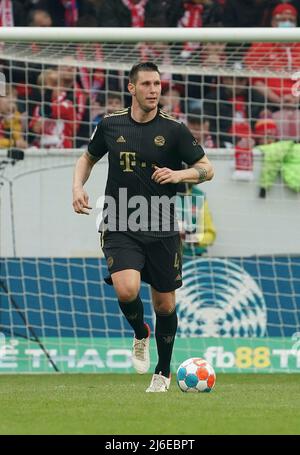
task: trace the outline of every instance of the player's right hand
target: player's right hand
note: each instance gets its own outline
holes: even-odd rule
[[[73,207],[75,212],[79,214],[84,214],[89,215],[89,210],[93,209],[92,208],[89,204],[89,197],[85,190],[82,188],[79,189],[75,188],[73,190]]]

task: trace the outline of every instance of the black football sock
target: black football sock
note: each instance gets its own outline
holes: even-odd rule
[[[156,314],[156,320],[155,335],[157,347],[158,357],[158,363],[155,369],[155,373],[158,374],[161,372],[164,377],[169,377],[170,371],[170,366],[174,342],[177,329],[178,321],[176,310],[169,314]]]
[[[142,301],[138,295],[135,299],[129,302],[121,302],[119,299],[119,305],[121,310],[129,323],[133,329],[135,333],[135,337],[138,339],[146,338],[148,335],[148,330],[144,322],[144,310]]]

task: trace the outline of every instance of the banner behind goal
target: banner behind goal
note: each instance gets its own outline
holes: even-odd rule
[[[0,372],[70,371],[117,372],[131,371],[131,331],[119,310],[113,289],[105,284],[106,265],[99,248],[95,222],[102,208],[96,202],[103,193],[107,169],[106,160],[97,164],[88,186],[94,209],[92,216],[84,220],[72,213],[70,190],[74,163],[87,145],[91,133],[104,114],[128,106],[130,102],[126,86],[128,70],[137,61],[155,61],[162,72],[162,108],[187,125],[204,147],[216,170],[215,180],[196,189],[204,192],[211,216],[205,211],[207,232],[206,243],[199,246],[187,233],[183,234],[185,244],[183,273],[184,285],[177,293],[179,327],[173,361],[173,370],[184,359],[193,356],[205,356],[220,371],[272,372],[277,371],[299,371],[300,304],[299,181],[300,170],[298,73],[300,50],[298,31],[266,30],[227,30],[190,30],[184,35],[182,30],[138,30],[134,38],[131,30],[97,30],[77,31],[59,30],[54,38],[52,30],[40,31],[40,40],[35,35],[36,31],[26,27],[26,33],[16,29],[5,37],[1,29],[0,61],[6,80],[6,94],[1,97],[0,166]],[[143,285],[141,294],[145,305],[146,319],[153,329],[154,322],[148,286]],[[11,150],[15,148],[25,150],[24,158]],[[119,31],[124,37],[123,42],[115,42]],[[154,339],[152,339],[152,362],[155,363]]]

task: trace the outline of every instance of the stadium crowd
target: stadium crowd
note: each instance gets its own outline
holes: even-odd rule
[[[129,98],[126,94],[127,75],[124,71],[93,69],[68,65],[68,57],[63,57],[59,66],[28,64],[1,59],[1,69],[6,77],[8,89],[5,97],[0,97],[0,148],[15,147],[36,147],[79,148],[85,146],[92,131],[103,115],[129,105]],[[207,148],[216,147],[236,146],[247,138],[250,145],[271,143],[282,139],[298,141],[300,125],[299,110],[299,97],[293,95],[292,87],[295,82],[291,78],[273,77],[248,77],[244,75],[229,76],[202,74],[197,75],[162,74],[162,88],[161,107],[179,120],[186,123],[200,142]],[[0,0],[0,26],[63,27],[222,27],[294,27],[299,25],[300,0],[287,2],[275,0],[44,0]],[[272,72],[288,70],[291,74],[299,68],[300,58],[300,43],[255,43],[244,47],[232,70],[252,70],[264,68]],[[201,44],[186,42],[181,47],[181,58],[183,63],[192,56],[202,55],[199,64],[209,67],[224,67],[228,64],[226,44],[218,43]],[[140,43],[139,48],[140,61],[152,60],[159,64],[172,64],[172,56],[168,45],[161,43]],[[95,58],[100,62],[103,57],[101,45],[95,44],[93,50]],[[79,59],[84,55],[85,49],[79,45],[75,51]],[[39,43],[32,43],[32,53],[38,49]]]
[[[279,0],[151,0],[5,0],[0,1],[1,15],[6,8],[6,18],[2,20],[2,25],[21,26],[78,26],[121,27],[141,27],[153,26],[154,22],[156,26],[173,27],[181,26],[186,27],[212,26],[233,27],[257,27],[270,26],[272,11],[278,4],[291,3],[299,12],[300,0],[283,1]]]

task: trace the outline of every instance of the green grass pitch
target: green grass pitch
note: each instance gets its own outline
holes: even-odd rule
[[[151,375],[91,374],[51,375],[0,375],[0,434],[98,434],[115,435],[126,434],[167,435],[236,434],[300,434],[300,374],[268,374],[264,375],[244,374],[218,374],[216,386],[211,393],[187,394],[180,391],[173,376],[171,388],[167,393],[149,394],[145,393],[145,389],[149,384]]]

